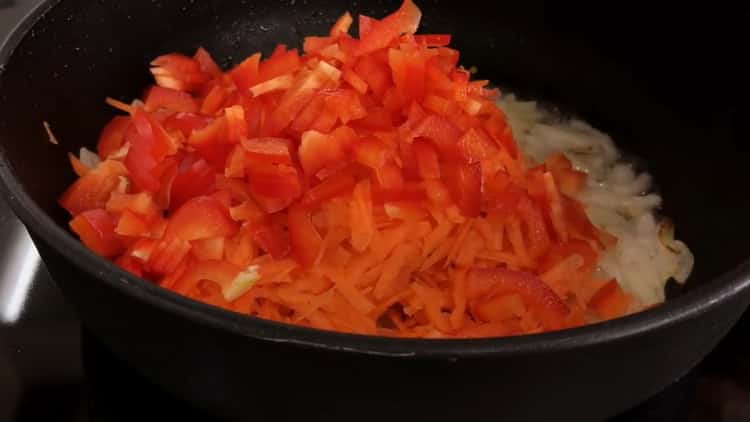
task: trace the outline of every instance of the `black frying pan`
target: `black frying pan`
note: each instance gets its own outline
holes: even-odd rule
[[[456,341],[393,340],[314,331],[232,314],[182,298],[130,276],[88,252],[66,230],[66,216],[54,201],[73,178],[64,153],[94,143],[100,127],[114,113],[102,103],[105,96],[133,98],[148,84],[147,61],[172,49],[189,53],[201,44],[228,65],[259,49],[267,53],[278,41],[297,46],[305,34],[323,33],[345,9],[377,16],[396,8],[396,2],[284,1],[47,1],[23,22],[0,52],[0,171],[5,197],[29,229],[48,268],[90,329],[121,358],[169,391],[217,415],[235,419],[386,420],[600,420],[635,405],[685,373],[713,348],[750,303],[750,264],[745,262],[750,234],[750,202],[744,190],[749,152],[739,133],[738,119],[748,92],[741,57],[748,32],[741,29],[742,11],[713,12],[710,6],[642,9],[631,3],[619,10],[605,1],[596,7],[557,2],[503,2],[492,9],[478,2],[419,1],[424,13],[424,31],[453,33],[465,66],[478,65],[481,75],[528,96],[536,96],[577,114],[612,134],[628,152],[644,157],[666,200],[666,213],[676,218],[679,236],[693,248],[698,264],[685,292],[670,288],[671,301],[660,308],[620,320],[579,329],[520,338]],[[41,123],[48,120],[61,142],[57,147],[48,142]]]

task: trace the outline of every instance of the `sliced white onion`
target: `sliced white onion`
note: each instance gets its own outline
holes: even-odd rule
[[[94,152],[90,150],[85,147],[81,147],[79,153],[79,158],[80,162],[90,169],[97,167],[101,162],[101,160],[98,155]]]
[[[623,288],[635,298],[639,307],[655,304],[665,300],[664,287],[670,277],[682,283],[690,276],[695,258],[684,243],[674,239],[674,227],[667,221],[656,221],[656,211],[661,205],[661,196],[649,192],[653,181],[648,173],[637,173],[632,165],[624,162],[612,139],[581,120],[562,121],[533,102],[521,102],[512,95],[505,95],[497,101],[498,106],[505,112],[519,146],[530,165],[541,163],[552,154],[563,153],[570,159],[576,169],[589,175],[586,187],[576,198],[585,205],[588,216],[597,227],[617,237],[619,242],[601,255],[597,276],[616,278]]]
[[[43,121],[43,126],[48,136],[49,142],[55,145],[59,145],[59,141],[58,140],[52,131],[50,126],[48,122],[47,121]]]

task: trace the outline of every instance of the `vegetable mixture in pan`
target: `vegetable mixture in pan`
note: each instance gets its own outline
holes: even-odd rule
[[[674,226],[654,214],[661,198],[649,193],[651,179],[622,161],[609,138],[580,121],[566,121],[532,104],[492,89],[487,80],[472,80],[470,72],[459,66],[459,52],[450,48],[450,34],[416,35],[422,13],[408,0],[394,13],[380,20],[360,15],[358,39],[348,34],[354,18],[344,13],[326,36],[305,37],[303,53],[280,44],[267,59],[256,53],[225,73],[202,48],[191,57],[176,53],[159,56],[150,65],[155,82],[141,99],[128,104],[111,98],[106,101],[125,114],[114,117],[102,130],[95,154],[86,150],[69,158],[79,178],[59,199],[73,217],[70,226],[88,248],[128,271],[182,295],[232,311],[281,322],[350,333],[404,337],[447,338],[505,336],[556,330],[623,316],[664,301],[664,285],[669,278],[685,281],[693,265],[687,246],[673,238]]]

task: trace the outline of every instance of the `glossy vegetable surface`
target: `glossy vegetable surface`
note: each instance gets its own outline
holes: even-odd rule
[[[616,239],[595,228],[572,196],[582,188],[587,176],[574,170],[564,155],[552,156],[541,166],[529,167],[517,147],[503,112],[494,103],[499,93],[458,65],[459,52],[448,47],[451,35],[415,35],[422,15],[418,8],[408,0],[395,12],[380,20],[361,15],[359,39],[348,35],[353,19],[347,12],[335,23],[328,36],[305,38],[303,54],[280,44],[267,59],[256,53],[224,73],[203,48],[190,57],[175,53],[160,56],[151,62],[155,83],[140,100],[129,105],[113,99],[107,102],[129,114],[115,117],[101,132],[98,149],[102,163],[89,170],[73,159],[80,178],[59,200],[74,218],[70,226],[89,248],[129,271],[189,297],[242,313],[323,329],[390,336],[427,337],[501,336],[555,330],[623,315],[631,310],[631,300],[614,281],[597,279],[594,272],[601,252]]]

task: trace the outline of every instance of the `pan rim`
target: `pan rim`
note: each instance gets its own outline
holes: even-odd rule
[[[750,259],[746,259],[735,268],[656,308],[607,322],[554,332],[514,337],[478,339],[402,339],[331,332],[291,325],[230,312],[189,299],[136,277],[92,253],[68,232],[58,225],[32,200],[15,176],[11,166],[4,154],[0,154],[0,190],[15,214],[35,237],[42,240],[67,260],[90,276],[125,295],[194,322],[236,335],[274,343],[287,344],[324,350],[391,357],[457,359],[490,357],[494,358],[569,350],[619,341],[657,331],[699,316],[721,306],[744,290],[750,289]],[[62,0],[44,0],[23,19],[0,46],[0,69],[4,68],[14,51],[41,17],[57,5]]]

